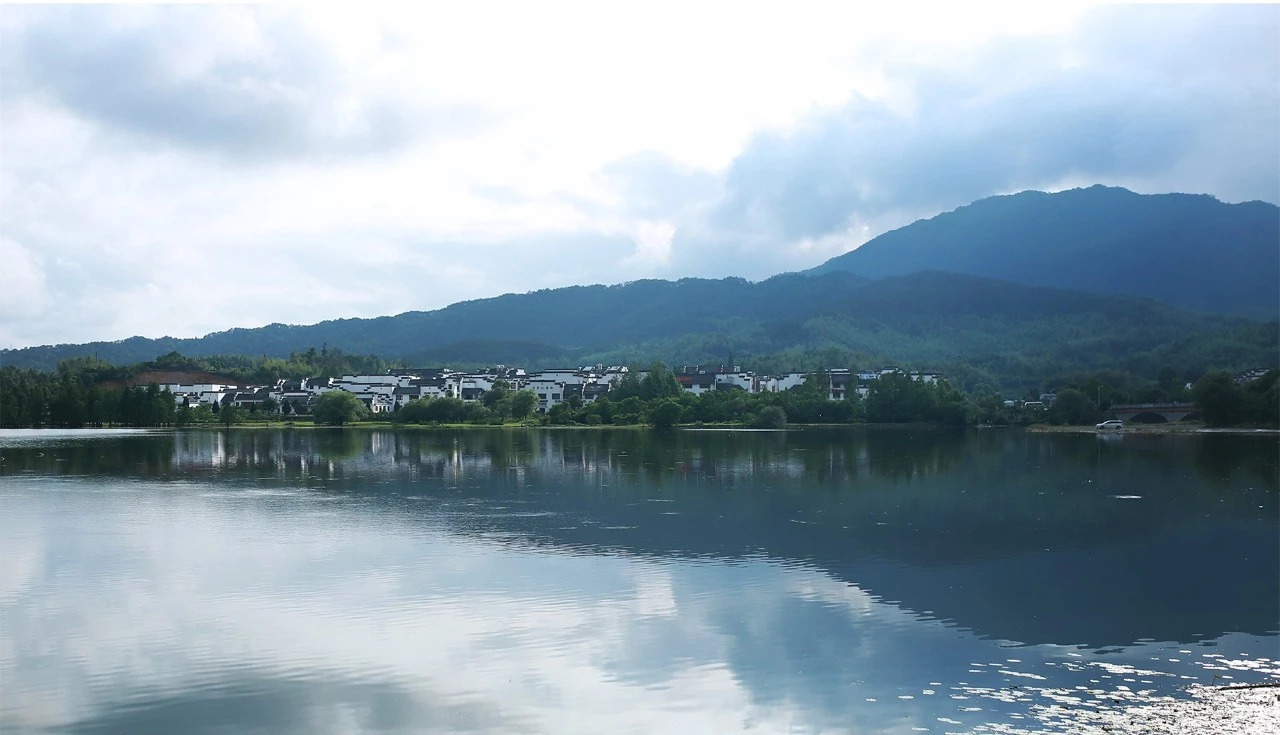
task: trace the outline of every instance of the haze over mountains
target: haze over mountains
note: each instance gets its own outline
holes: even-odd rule
[[[1206,344],[1235,344],[1216,360],[1276,362],[1275,325],[1258,324],[1280,314],[1280,208],[1262,201],[1231,205],[1203,195],[1139,195],[1123,189],[1096,186],[1051,194],[1032,192],[992,198],[889,232],[806,273],[781,275],[755,284],[741,279],[642,280],[615,286],[576,286],[462,302],[443,309],[370,319],[334,320],[306,326],[273,325],[220,332],[193,339],[145,339],[5,350],[0,357],[4,365],[50,369],[67,356],[94,355],[114,363],[139,362],[173,350],[192,356],[235,354],[279,356],[321,345],[412,362],[524,362],[714,361],[732,350],[742,359],[798,351],[838,350],[937,367],[960,361],[983,365],[1002,375],[1052,369],[1056,361],[1103,369],[1140,354],[1145,362],[1176,361],[1178,352],[1204,350]]]

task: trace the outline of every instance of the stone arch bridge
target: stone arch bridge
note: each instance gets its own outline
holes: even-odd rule
[[[1150,421],[1158,417],[1167,422],[1175,422],[1180,421],[1195,413],[1192,403],[1164,403],[1122,404],[1111,405],[1109,411],[1115,418],[1127,421],[1139,420]]]

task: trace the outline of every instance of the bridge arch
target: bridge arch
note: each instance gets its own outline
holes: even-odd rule
[[[1193,405],[1189,403],[1150,403],[1142,404],[1113,405],[1110,410],[1112,415],[1116,418],[1137,423],[1170,422],[1177,422],[1185,419],[1193,414]]]

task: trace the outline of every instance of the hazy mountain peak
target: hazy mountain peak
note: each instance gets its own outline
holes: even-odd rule
[[[1030,191],[988,198],[881,235],[855,250],[832,259],[808,272],[817,273],[844,270],[875,279],[925,270],[942,270],[1045,286],[1150,297],[1195,310],[1276,318],[1280,301],[1280,208],[1265,202],[1228,204],[1206,194],[1138,194],[1122,188],[1098,185],[1052,193]]]

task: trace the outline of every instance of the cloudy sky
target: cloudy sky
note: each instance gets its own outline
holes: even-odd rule
[[[390,314],[515,291],[651,277],[759,277],[813,266],[891,228],[994,194],[1107,182],[1146,192],[1208,192],[1228,201],[1280,199],[1280,7],[1148,6],[1012,3],[956,8],[943,5],[651,3],[633,9],[590,3],[329,7],[0,7],[0,347],[145,336],[192,336],[236,326]]]

